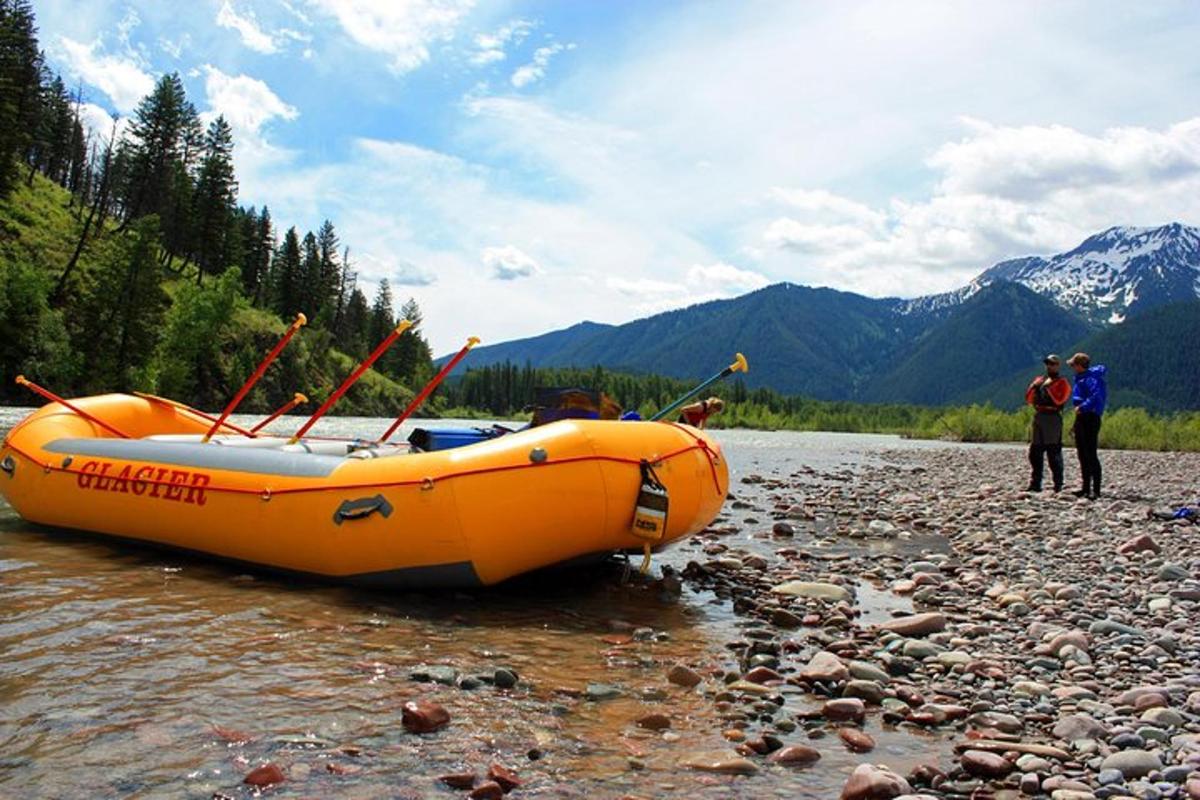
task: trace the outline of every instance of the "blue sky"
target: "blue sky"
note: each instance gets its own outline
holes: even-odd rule
[[[55,68],[84,85],[91,124],[107,132],[113,114],[127,114],[159,74],[178,70],[201,111],[226,114],[235,128],[241,203],[269,206],[276,221],[314,229],[326,216],[335,222],[368,289],[384,276],[421,303],[436,351],[451,351],[470,333],[494,342],[590,320],[617,322],[786,280],[871,294],[911,296],[957,287],[1000,258],[1065,250],[1093,231],[1117,224],[1200,223],[1200,6],[1194,2],[600,2],[494,2],[462,0],[196,0],[190,3],[35,0],[43,45]]]

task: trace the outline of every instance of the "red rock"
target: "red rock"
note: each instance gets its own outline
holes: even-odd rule
[[[506,794],[521,785],[521,781],[516,773],[497,763],[492,763],[487,774],[488,779],[500,785]]]
[[[674,684],[688,688],[692,688],[701,683],[702,679],[700,674],[683,664],[675,664],[669,671],[667,675],[668,681]]]
[[[1134,701],[1133,706],[1138,711],[1144,711],[1152,708],[1168,706],[1167,700],[1162,695],[1154,693],[1149,693],[1138,696]]]
[[[826,718],[833,721],[843,721],[862,722],[865,717],[865,704],[860,698],[838,698],[825,702],[822,708],[822,715]]]
[[[789,766],[806,766],[814,763],[821,758],[820,752],[814,748],[803,745],[788,745],[775,752],[768,757],[768,761],[772,763]]]
[[[273,763],[268,763],[253,770],[244,777],[243,783],[260,788],[281,783],[285,781],[285,776],[281,768],[277,765]]]
[[[351,765],[347,765],[334,762],[326,762],[326,771],[332,774],[341,775],[353,774],[359,771],[361,768]]]
[[[633,642],[632,636],[625,634],[612,634],[601,637],[601,641],[607,644],[615,646],[627,645]]]
[[[1126,541],[1117,548],[1118,554],[1128,555],[1140,552],[1149,551],[1156,553],[1161,552],[1161,548],[1152,538],[1149,534],[1141,534]]]
[[[1200,800],[1200,778],[1190,778],[1185,784],[1184,788],[1187,795],[1190,800]]]
[[[995,753],[979,750],[967,750],[960,756],[960,763],[968,773],[977,777],[990,778],[1001,778],[1006,776],[1013,770],[1014,765],[1004,757]]]
[[[924,704],[925,700],[922,694],[916,688],[909,686],[901,686],[896,689],[897,698],[911,706],[920,706]]]
[[[250,734],[242,731],[217,725],[212,725],[212,731],[217,737],[231,744],[243,744],[252,741],[254,737]]]
[[[840,796],[841,800],[890,800],[912,791],[907,781],[889,770],[867,764],[861,764],[854,771],[845,784]]]
[[[927,612],[901,617],[879,625],[882,630],[893,632],[909,637],[919,637],[944,630],[946,626],[946,619],[944,615],[938,612]]]
[[[472,800],[501,800],[505,793],[502,787],[497,783],[493,781],[487,781],[474,788],[467,796]]]
[[[665,714],[659,713],[652,713],[639,718],[636,722],[637,726],[647,729],[657,731],[665,730],[670,728],[672,723],[670,717]]]
[[[856,728],[845,727],[838,730],[839,737],[851,752],[863,753],[872,751],[876,745],[873,738],[863,731]]]
[[[849,670],[839,657],[827,651],[818,651],[800,673],[800,678],[806,681],[839,682],[849,679]]]
[[[472,789],[475,785],[477,778],[474,772],[463,772],[443,775],[438,778],[440,782],[451,788],[461,790],[467,790]]]
[[[775,671],[765,666],[761,666],[753,668],[743,676],[743,680],[753,683],[760,684],[765,684],[772,681],[782,681],[783,679],[781,675]]]
[[[404,703],[402,707],[402,726],[411,733],[420,734],[434,732],[448,725],[450,721],[450,715],[442,706],[431,701],[418,700]]]

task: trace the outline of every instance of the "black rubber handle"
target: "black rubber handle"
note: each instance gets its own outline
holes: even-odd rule
[[[366,518],[377,512],[387,519],[393,511],[393,507],[382,494],[378,494],[372,497],[344,501],[334,513],[333,520],[336,525],[341,525],[343,521],[351,521]]]

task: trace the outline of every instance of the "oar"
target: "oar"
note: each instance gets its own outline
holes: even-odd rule
[[[345,393],[360,377],[395,341],[401,335],[412,326],[413,322],[409,320],[402,320],[395,328],[360,365],[356,368],[291,438],[288,444],[295,444]]]
[[[459,362],[463,360],[471,349],[481,341],[478,337],[470,336],[464,347],[449,361],[442,368],[413,399],[380,439],[378,443],[385,443],[390,437],[411,414],[415,412]]]
[[[250,433],[256,433],[260,430],[268,425],[279,417],[287,413],[291,410],[300,405],[308,402],[307,396],[298,392],[294,394],[293,398],[286,403],[263,420],[250,429]]]
[[[295,319],[283,336],[275,346],[266,356],[255,371],[239,390],[216,421],[202,439],[202,443],[207,443],[238,406],[251,389],[265,373],[270,364],[276,359],[292,338],[306,323],[307,319],[303,313],[298,313]]]
[[[736,353],[735,361],[727,367],[695,387],[652,416],[649,421],[656,421],[662,419],[675,411],[696,395],[713,384],[727,377],[735,372],[748,372],[748,362],[742,353]]]
[[[79,416],[94,423],[100,427],[120,438],[129,439],[128,435],[93,415],[79,408],[63,398],[27,379],[22,374],[15,377],[15,383],[28,389],[50,401],[58,403]]]

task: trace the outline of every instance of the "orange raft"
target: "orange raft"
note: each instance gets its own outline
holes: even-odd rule
[[[56,402],[42,407],[11,430],[0,448],[0,493],[24,519],[38,524],[89,531],[198,552],[270,568],[375,586],[400,588],[488,586],[530,570],[612,551],[641,550],[644,542],[630,531],[642,481],[640,462],[650,461],[669,495],[669,514],[659,547],[701,530],[718,514],[728,490],[727,466],[719,447],[702,432],[686,426],[655,422],[566,420],[455,449],[424,453],[400,448],[360,448],[345,440],[304,440],[290,447],[283,437],[224,436],[200,443],[210,423],[193,409],[153,397],[112,394],[69,401],[72,407],[111,426],[111,431]]]

